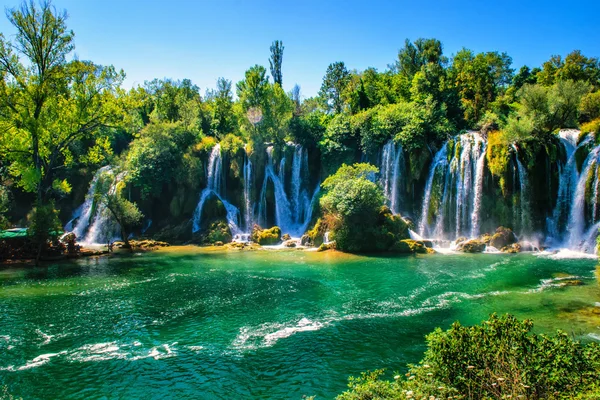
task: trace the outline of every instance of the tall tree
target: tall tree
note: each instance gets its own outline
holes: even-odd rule
[[[350,74],[345,65],[344,62],[336,62],[329,65],[325,74],[319,94],[321,98],[325,101],[329,110],[339,114],[343,109],[344,102],[343,104],[342,94],[346,88],[350,80]]]
[[[217,82],[217,87],[214,93],[214,99],[212,121],[212,128],[217,137],[221,138],[225,136],[225,135],[234,131],[234,124],[232,108],[233,108],[233,103],[232,82],[224,78],[219,78]]]
[[[102,67],[89,62],[75,60],[68,63],[67,56],[73,49],[73,33],[66,28],[67,13],[58,11],[47,1],[37,5],[32,1],[8,12],[8,18],[17,30],[14,40],[10,41],[0,34],[0,156],[8,161],[11,174],[15,176],[18,184],[26,190],[37,193],[38,206],[42,206],[54,191],[67,192],[71,189],[65,180],[54,179],[63,166],[73,165],[78,158],[85,159],[83,140],[104,148],[108,145],[105,128],[115,125],[124,116],[120,85],[124,77],[123,72],[116,72],[113,67]]]
[[[282,72],[281,68],[284,48],[282,41],[276,40],[272,44],[270,48],[271,55],[269,61],[271,74],[274,82],[282,86]]]

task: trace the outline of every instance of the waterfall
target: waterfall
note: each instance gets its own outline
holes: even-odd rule
[[[401,194],[399,189],[403,186],[401,181],[405,175],[405,164],[403,150],[400,144],[396,145],[393,140],[390,140],[383,146],[380,167],[380,181],[383,189],[387,204],[394,214],[400,213],[401,199]]]
[[[421,217],[419,224],[419,235],[423,237],[426,233],[426,230],[429,224],[428,220],[429,218],[429,210],[431,199],[431,193],[433,185],[433,181],[437,170],[445,170],[448,162],[447,157],[447,153],[448,143],[446,142],[440,150],[435,155],[430,168],[425,188]]]
[[[486,143],[478,132],[472,131],[451,139],[451,147],[448,142],[436,153],[430,169],[425,190],[419,227],[419,233],[422,237],[427,235],[439,238],[459,237],[465,235],[477,236],[479,232],[479,226],[485,159]],[[435,224],[430,222],[435,217]]]
[[[202,212],[205,202],[213,196],[218,198],[222,203],[226,211],[226,219],[233,235],[240,232],[239,225],[240,214],[238,208],[226,201],[223,194],[222,181],[222,160],[220,144],[216,144],[212,150],[209,159],[207,173],[207,187],[201,193],[199,201],[193,216],[193,232],[198,232],[201,228],[201,222]]]
[[[589,179],[593,189],[598,183],[598,178],[597,167],[600,162],[600,146],[596,146],[588,155],[582,167],[582,172],[579,177],[573,199],[567,227],[568,235],[566,243],[570,249],[584,249],[590,247],[590,238],[592,235],[594,239],[597,234],[597,230],[594,225],[591,230],[586,230],[586,226],[595,224],[595,220],[591,221],[591,224],[587,224],[585,216],[586,206],[586,190]],[[597,203],[596,197],[591,204],[595,207]]]
[[[94,196],[95,196],[98,182],[100,177],[103,173],[112,171],[110,166],[105,166],[97,170],[90,184],[83,204],[80,205],[74,212],[70,221],[64,227],[65,232],[73,232],[76,236],[76,237],[81,239],[85,237],[92,222],[102,217],[96,204]]]
[[[548,218],[547,223],[547,228],[550,238],[554,241],[558,240],[565,230],[578,178],[578,172],[576,166],[576,160],[575,153],[578,148],[585,145],[589,142],[590,138],[587,138],[577,147],[577,139],[579,135],[579,131],[575,130],[564,130],[559,132],[560,140],[565,149],[566,155],[566,163],[563,165],[559,165],[559,179],[558,194],[556,204],[552,214],[552,218]]]
[[[477,161],[476,169],[475,188],[475,194],[474,205],[472,215],[472,222],[471,237],[475,237],[479,236],[480,232],[480,224],[481,202],[483,195],[483,180],[485,161],[485,151],[483,151]]]
[[[515,157],[517,165],[520,189],[520,203],[521,211],[520,209],[521,221],[521,235],[531,233],[532,231],[531,209],[529,189],[528,174],[526,169],[518,158],[518,148],[513,144],[513,148],[515,151]]]
[[[244,195],[245,217],[245,228],[246,232],[251,232],[253,225],[253,210],[251,198],[252,176],[252,162],[247,154],[246,157],[243,171],[244,187]]]
[[[120,239],[120,230],[118,225],[103,202],[99,204],[94,204],[95,211],[91,225],[90,225],[84,240],[82,242],[87,244],[104,243]],[[114,195],[116,192],[118,183],[122,181],[126,174],[125,171],[115,175],[107,194]],[[105,172],[112,172],[111,168],[106,168]]]
[[[306,150],[300,145],[291,144],[294,148],[294,156],[292,162],[290,189],[289,196],[286,191],[284,181],[285,158],[280,162],[278,174],[275,174],[273,158],[273,146],[267,147],[267,162],[265,168],[264,178],[259,198],[258,211],[259,223],[263,226],[267,226],[267,186],[270,180],[273,185],[275,198],[275,224],[281,228],[283,232],[295,236],[300,236],[305,232],[312,217],[312,205],[318,192],[319,186],[315,189],[312,196],[309,196],[309,191],[305,183],[308,179],[308,156]]]

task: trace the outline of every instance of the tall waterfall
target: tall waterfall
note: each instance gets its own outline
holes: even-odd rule
[[[598,233],[598,225],[593,216],[598,208],[598,199],[596,187],[599,185],[600,175],[600,145],[590,151],[582,167],[582,171],[578,180],[574,194],[567,227],[568,235],[566,242],[569,248],[582,250],[589,252],[595,250],[595,239]],[[588,207],[591,206],[591,213]]]
[[[405,170],[404,152],[400,144],[396,145],[393,140],[389,140],[384,146],[382,150],[380,166],[380,181],[383,188],[386,201],[392,212],[396,214],[400,213],[400,209],[402,200],[400,190],[403,186]]]
[[[252,184],[252,163],[249,156],[246,155],[243,172],[244,186],[244,197],[245,219],[245,231],[250,232],[252,228],[254,219],[253,216],[252,197],[251,199],[252,191],[251,192]]]
[[[72,219],[65,225],[64,230],[67,232],[73,232],[80,242],[89,244],[96,243],[101,243],[119,238],[119,231],[115,222],[109,214],[103,203],[98,204],[95,198],[98,182],[103,173],[110,173],[112,170],[110,166],[105,166],[97,170],[91,182],[83,204],[82,204],[74,211]],[[109,190],[110,194],[115,192],[117,183],[122,180],[124,173],[117,175]]]
[[[479,133],[472,131],[454,138],[443,146],[436,154],[430,169],[426,185],[419,227],[419,235],[424,236],[448,239],[461,236],[477,236],[479,232],[479,224],[484,172],[486,143]]]
[[[514,144],[513,148],[515,151],[515,156],[517,167],[520,190],[520,221],[521,235],[531,233],[533,228],[532,224],[531,213],[530,190],[529,186],[528,173],[519,158],[518,149]]]
[[[292,145],[295,147],[292,165],[290,185],[291,189],[289,195],[286,191],[285,184],[285,163],[283,158],[279,165],[279,172],[275,173],[273,158],[273,146],[267,147],[267,160],[261,192],[259,197],[258,220],[262,226],[267,226],[267,187],[270,180],[273,185],[275,199],[275,223],[281,228],[284,233],[288,233],[294,236],[300,236],[305,232],[312,217],[312,204],[318,190],[318,185],[312,196],[309,196],[309,190],[305,183],[308,179],[308,156],[306,150],[300,145]]]
[[[206,201],[213,196],[218,198],[224,206],[226,211],[228,224],[233,234],[239,233],[240,217],[239,209],[224,199],[222,184],[223,180],[222,169],[222,160],[220,144],[216,144],[212,150],[209,158],[207,174],[207,187],[201,193],[199,201],[193,216],[193,232],[198,232],[201,228],[201,221],[203,207]]]
[[[578,147],[577,142],[579,131],[575,130],[564,130],[559,132],[560,139],[565,149],[566,155],[566,163],[563,165],[559,165],[560,172],[557,201],[551,218],[547,219],[547,227],[548,233],[553,242],[557,241],[564,232],[567,224],[579,174],[576,167],[576,160],[575,153]],[[580,146],[587,145],[589,138],[588,138]]]

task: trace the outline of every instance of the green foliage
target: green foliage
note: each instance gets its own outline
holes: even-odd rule
[[[353,252],[388,251],[396,241],[408,238],[408,226],[400,216],[392,214],[388,208],[383,206],[384,197],[381,189],[374,181],[379,169],[369,164],[357,164],[350,166],[343,164],[336,173],[328,177],[322,184],[325,194],[321,197],[320,202],[325,224],[335,240],[338,250]]]
[[[343,94],[346,90],[347,85],[350,83],[350,74],[345,65],[344,62],[336,62],[329,65],[323,80],[319,94],[325,103],[329,112],[341,113],[344,108]]]
[[[213,244],[218,242],[225,243],[230,243],[232,240],[232,234],[227,222],[221,220],[214,222],[209,226],[207,235],[206,236],[206,242]]]
[[[513,71],[510,67],[512,60],[506,53],[489,52],[474,54],[471,50],[463,49],[454,56],[450,72],[451,79],[459,94],[464,112],[464,117],[471,127],[475,125],[483,115],[489,104],[493,102],[507,84],[511,83]]]
[[[133,185],[141,188],[142,197],[159,196],[164,184],[171,182],[179,169],[185,152],[196,140],[198,133],[187,129],[180,123],[157,122],[148,124],[141,132],[138,139],[133,142],[126,157],[124,169],[128,171],[128,178]]]
[[[284,47],[282,41],[276,39],[272,44],[270,48],[271,55],[269,61],[271,75],[273,79],[274,83],[278,84],[282,87],[282,73],[281,69]]]
[[[47,2],[41,3],[39,7],[33,2],[25,2],[20,8],[8,10],[8,18],[18,32],[12,42],[0,34],[0,125],[5,133],[0,138],[0,155],[10,163],[10,172],[17,180],[17,184],[26,191],[37,192],[39,201],[51,196],[56,173],[60,168],[73,166],[88,151],[87,141],[110,134],[109,126],[114,127],[123,122],[126,103],[120,86],[125,73],[116,71],[112,66],[102,67],[87,61],[74,60],[67,63],[66,57],[73,49],[73,33],[66,28],[66,12],[59,13]]]
[[[595,92],[591,92],[583,96],[581,100],[580,107],[580,117],[585,121],[595,120],[600,118],[600,91]]]
[[[261,229],[257,224],[253,228],[251,236],[253,242],[257,243],[261,245],[275,245],[281,243],[281,229],[277,226],[267,229]]]
[[[570,338],[566,333],[559,331],[553,336],[532,334],[533,323],[529,320],[519,321],[510,315],[499,316],[493,315],[480,325],[466,327],[456,322],[446,332],[438,328],[426,337],[428,348],[422,361],[417,365],[409,365],[408,380],[397,378],[392,382],[381,380],[382,371],[364,374],[359,378],[350,378],[349,389],[337,399],[368,399],[379,398],[394,399],[417,398],[450,398],[474,398],[478,399],[499,398],[556,399],[576,398],[595,398],[598,394],[597,376],[600,370],[600,346],[595,343],[583,345]]]
[[[8,219],[7,215],[10,208],[10,204],[9,193],[7,189],[4,185],[0,185],[0,229],[6,229],[10,227],[10,222]]]
[[[551,86],[557,82],[569,80],[585,82],[597,88],[600,87],[600,64],[597,58],[589,58],[583,55],[580,50],[575,50],[567,55],[564,59],[558,55],[554,55],[547,62],[543,63],[542,69],[537,75],[538,83],[547,86]]]
[[[60,234],[62,227],[58,216],[58,212],[55,207],[54,201],[50,201],[46,204],[36,204],[28,216],[28,233],[33,243],[43,252],[49,240],[54,239]]]

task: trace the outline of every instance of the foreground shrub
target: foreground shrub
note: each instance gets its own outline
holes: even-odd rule
[[[406,380],[396,376],[393,382],[381,380],[381,371],[363,374],[360,378],[351,378],[349,382],[350,390],[337,397],[342,400],[367,399],[443,398],[493,399],[510,398],[544,399],[599,398],[598,378],[600,371],[600,346],[595,343],[584,345],[570,338],[566,333],[559,331],[553,336],[532,334],[533,323],[529,320],[521,321],[509,315],[499,317],[494,314],[480,325],[466,327],[456,322],[446,331],[437,329],[426,337],[428,348],[420,365],[410,365]]]

